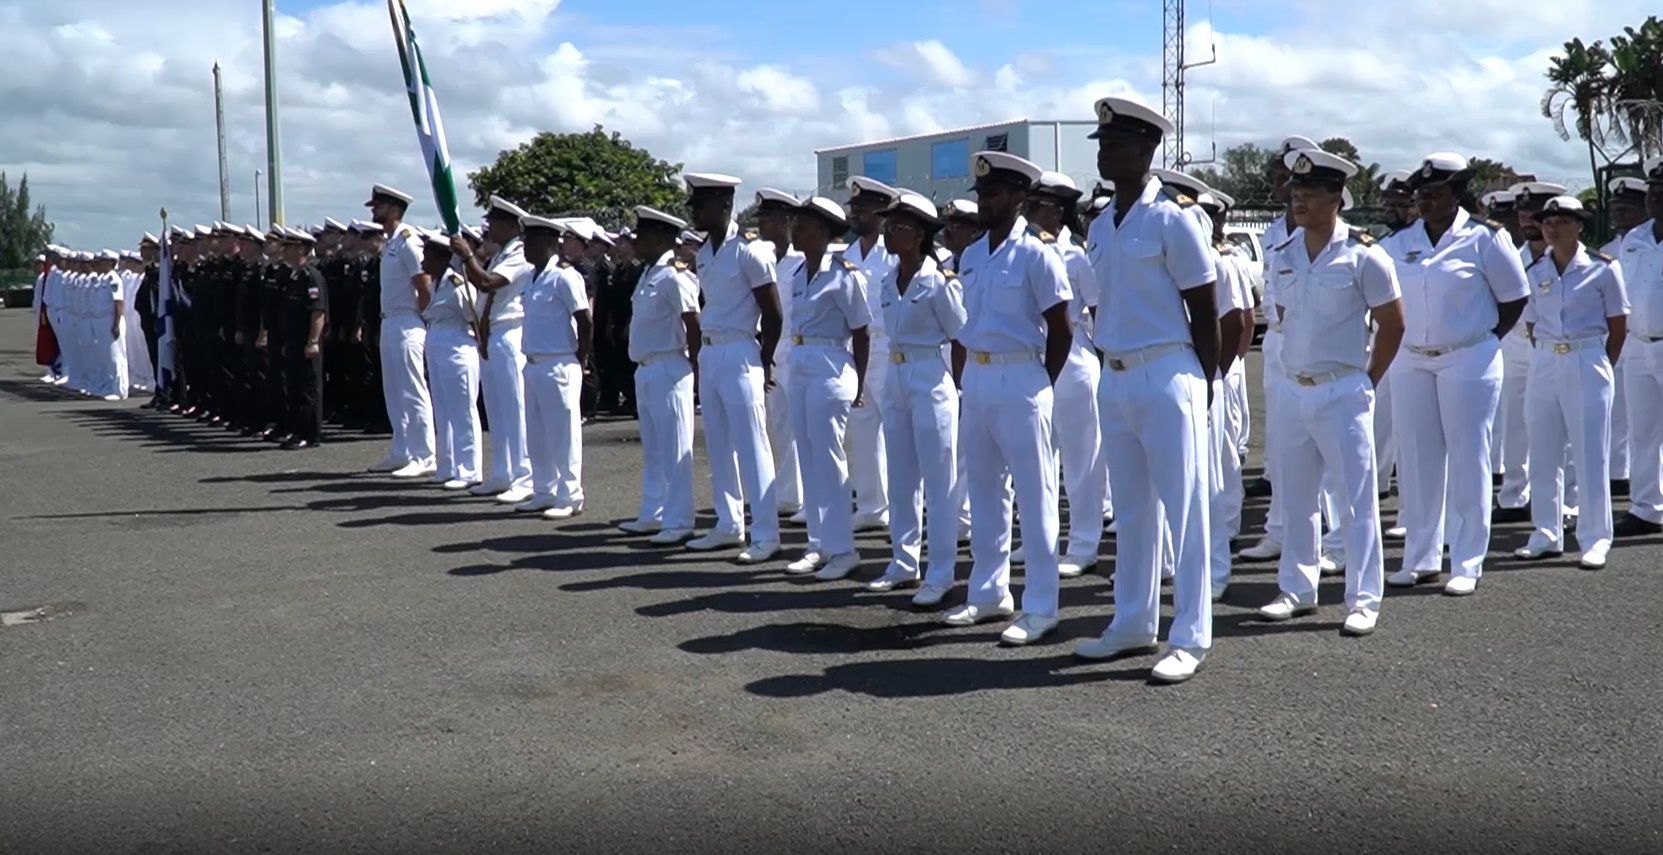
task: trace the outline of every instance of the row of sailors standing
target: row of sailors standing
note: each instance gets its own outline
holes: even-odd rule
[[[114,402],[126,398],[130,383],[151,383],[141,340],[136,338],[133,298],[142,264],[137,253],[106,250],[96,253],[70,250],[53,244],[36,261],[44,268],[36,282],[34,305],[38,323],[50,326],[59,352],[43,381],[72,389],[84,395]],[[129,353],[136,340],[140,351],[135,359]],[[129,377],[130,365],[137,375]]]

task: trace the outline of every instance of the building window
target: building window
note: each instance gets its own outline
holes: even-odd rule
[[[886,150],[869,152],[864,155],[863,172],[865,176],[888,185],[894,185],[897,181],[897,152],[894,148]]]
[[[845,154],[844,156],[835,156],[832,161],[831,170],[831,187],[835,188],[843,186],[846,182],[848,178],[848,158]]]
[[[1008,132],[987,137],[986,144],[986,150],[990,151],[1003,152],[1008,151]]]
[[[934,143],[931,150],[932,168],[932,178],[937,180],[964,177],[968,176],[970,155],[968,139]]]

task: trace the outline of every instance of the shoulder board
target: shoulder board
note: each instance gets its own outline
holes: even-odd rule
[[[676,271],[681,272],[688,270],[688,265],[682,259],[675,259],[671,265]]]
[[[1595,250],[1589,249],[1588,254],[1592,257],[1610,264],[1617,262],[1614,257],[1599,250]]]
[[[958,275],[954,270],[946,268],[937,268],[945,280],[953,280],[959,277]]]
[[[1222,253],[1228,253],[1233,251],[1234,245],[1231,241],[1225,240],[1214,242],[1214,248]]]
[[[756,242],[759,238],[759,233],[755,230],[747,230],[743,233],[743,237],[746,242]]]
[[[838,260],[843,268],[848,271],[858,271],[860,268],[845,257],[839,256]]]
[[[1049,244],[1053,244],[1057,242],[1057,237],[1053,234],[1047,231],[1041,230],[1037,235],[1038,239],[1043,242]]]
[[[1163,185],[1161,189],[1161,195],[1166,198],[1185,208],[1190,207],[1196,204],[1194,199],[1171,185]]]
[[[1353,228],[1350,232],[1350,238],[1355,241],[1365,246],[1372,246],[1377,243],[1376,239],[1366,230],[1358,228]]]
[[[1498,221],[1493,219],[1480,219],[1474,218],[1476,222],[1488,228],[1493,231],[1500,231],[1504,229],[1504,225]]]

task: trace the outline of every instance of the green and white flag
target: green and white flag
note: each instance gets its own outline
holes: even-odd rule
[[[413,30],[402,0],[388,0],[389,11],[420,145],[429,171],[434,200],[448,232],[455,235],[460,230],[460,213],[448,149],[435,94]]]

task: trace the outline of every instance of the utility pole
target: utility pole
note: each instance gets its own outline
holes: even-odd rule
[[[284,221],[281,175],[281,150],[279,128],[275,55],[274,0],[263,0],[263,29],[266,123],[268,155],[268,187],[269,223],[280,226]]]
[[[264,225],[262,220],[261,197],[260,181],[262,176],[261,170],[255,168],[254,173],[254,198],[255,202],[254,206],[256,217],[256,226],[263,229]]]
[[[1216,43],[1212,49],[1212,58],[1204,62],[1185,65],[1185,0],[1163,0],[1163,79],[1162,83],[1163,113],[1173,123],[1175,130],[1164,137],[1162,160],[1166,168],[1178,170],[1191,161],[1184,148],[1185,117],[1185,70],[1216,63]]]
[[[217,60],[213,66],[213,79],[218,159],[221,221],[230,221],[230,192],[227,164],[221,69]]]

